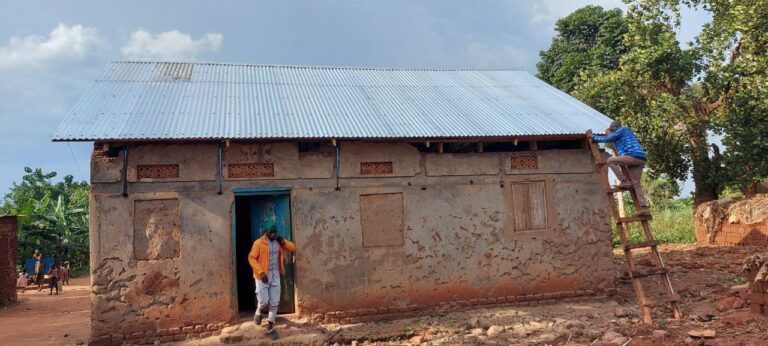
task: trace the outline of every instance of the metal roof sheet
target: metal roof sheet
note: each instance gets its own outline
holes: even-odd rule
[[[580,134],[589,129],[605,129],[610,119],[567,94],[522,71],[510,70],[444,70],[290,66],[164,62],[112,62],[101,78],[94,82],[64,119],[51,138],[57,141],[133,140],[325,138],[455,138]]]

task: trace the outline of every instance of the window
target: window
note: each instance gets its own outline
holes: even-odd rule
[[[389,247],[400,247],[404,245],[403,199],[402,193],[392,193],[388,194],[360,195],[360,206],[363,248]]]
[[[536,182],[511,183],[512,203],[512,212],[514,220],[514,231],[545,230],[548,226],[548,215],[546,185],[544,181],[534,181]]]

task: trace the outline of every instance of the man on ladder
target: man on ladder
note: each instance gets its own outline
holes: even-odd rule
[[[613,121],[607,130],[607,135],[593,135],[590,130],[589,134],[594,142],[615,142],[619,156],[610,157],[606,162],[621,183],[615,187],[624,189],[634,188],[638,203],[636,216],[645,216],[650,215],[646,197],[643,189],[641,185],[641,177],[647,156],[632,130],[621,125],[620,121]],[[621,166],[626,166],[630,177],[626,177],[622,171]]]

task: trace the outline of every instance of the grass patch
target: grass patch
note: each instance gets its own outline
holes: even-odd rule
[[[87,276],[90,274],[89,267],[87,266],[83,267],[72,269],[70,276],[74,278],[76,277],[80,277]]]
[[[650,207],[653,219],[649,224],[655,240],[661,243],[696,243],[693,221],[693,209],[689,199],[683,199],[670,202],[663,205]],[[629,234],[630,242],[638,242],[647,241],[642,232],[642,225],[638,222],[634,222],[629,225]],[[614,246],[618,247],[620,243],[614,223],[613,226],[612,238]],[[634,207],[629,203],[626,207],[627,215],[634,215]]]

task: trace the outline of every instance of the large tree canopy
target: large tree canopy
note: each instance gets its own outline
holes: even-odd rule
[[[765,49],[768,38],[768,4],[764,1],[736,0],[631,0],[625,16],[621,18],[626,27],[617,64],[614,69],[591,65],[580,66],[573,75],[570,85],[554,84],[608,115],[623,121],[635,130],[649,151],[649,166],[653,175],[663,174],[676,179],[684,179],[690,172],[695,183],[694,204],[717,198],[724,185],[742,187],[768,176],[768,164],[764,154],[768,148],[768,107],[766,81],[768,66]],[[680,5],[710,11],[713,17],[693,43],[683,49],[675,36],[680,24]],[[709,133],[722,133],[725,148],[722,152],[708,141]],[[551,48],[540,55],[547,58],[560,49],[560,31]],[[545,76],[547,63],[540,63],[540,76]]]
[[[46,257],[53,257],[59,262],[70,261],[72,266],[80,267],[88,264],[88,205],[89,185],[85,182],[76,182],[71,175],[64,176],[63,180],[55,183],[51,181],[57,176],[56,172],[45,173],[40,169],[25,168],[25,173],[20,184],[15,183],[10,192],[5,195],[0,206],[0,214],[19,215],[20,226],[18,256],[19,261],[30,257],[34,249],[40,249]]]
[[[587,69],[611,70],[618,67],[620,57],[627,51],[622,39],[627,31],[626,21],[622,17],[622,13],[620,9],[606,10],[599,6],[586,6],[557,21],[556,26],[557,35],[554,39],[549,50],[540,52],[541,60],[538,64],[538,77],[564,91],[572,92],[574,84],[574,78],[582,71]]]

